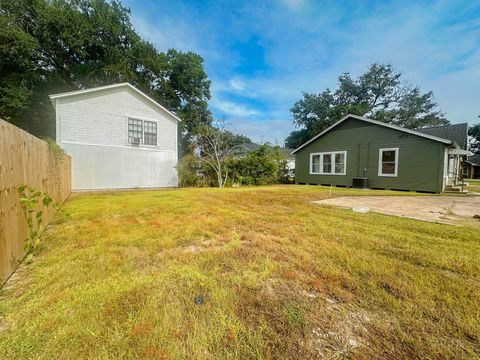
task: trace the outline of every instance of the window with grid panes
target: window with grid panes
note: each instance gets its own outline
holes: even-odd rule
[[[128,142],[131,144],[135,142],[134,139],[136,138],[140,139],[140,143],[141,142],[143,131],[143,127],[142,120],[132,119],[128,118]]]
[[[144,121],[144,141],[143,143],[147,145],[157,145],[157,126],[156,122]]]

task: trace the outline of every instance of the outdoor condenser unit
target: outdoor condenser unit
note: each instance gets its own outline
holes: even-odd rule
[[[352,184],[352,188],[359,189],[368,189],[368,178],[364,177],[353,177]]]

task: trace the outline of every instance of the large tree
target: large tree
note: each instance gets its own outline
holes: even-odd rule
[[[208,124],[212,121],[207,105],[210,95],[210,82],[205,72],[202,57],[192,52],[180,52],[172,49],[164,53],[157,51],[153,45],[141,39],[130,22],[130,11],[118,1],[94,0],[19,0],[0,2],[0,116],[38,135],[51,135],[53,128],[53,109],[48,98],[48,94],[125,81],[130,82],[173,111],[177,112],[183,120],[180,130],[187,142],[198,124]]]
[[[402,80],[402,74],[394,70],[392,65],[374,64],[369,67],[368,71],[357,78],[353,78],[349,73],[343,73],[338,79],[338,88],[334,91],[327,89],[320,93],[303,93],[303,98],[296,102],[292,108],[293,124],[301,129],[294,131],[286,138],[286,147],[295,148],[349,113],[372,118],[381,121],[412,129],[438,125],[444,125],[449,123],[439,109],[432,92],[422,93],[418,87],[413,87]]]

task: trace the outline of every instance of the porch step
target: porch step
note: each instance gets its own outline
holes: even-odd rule
[[[463,195],[467,195],[469,193],[468,190],[462,190],[464,191],[458,190],[445,190],[444,193],[447,194],[452,194]]]
[[[446,185],[445,187],[445,191],[459,192],[462,191],[462,187],[460,186]]]

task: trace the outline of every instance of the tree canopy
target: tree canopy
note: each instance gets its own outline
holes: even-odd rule
[[[180,125],[180,130],[187,142],[197,124],[209,124],[212,120],[208,105],[210,97],[210,82],[204,70],[203,58],[192,52],[182,52],[172,49],[164,53],[157,51],[153,45],[141,39],[130,22],[130,11],[118,1],[94,0],[18,0],[2,2],[0,13],[0,117],[39,135],[51,135],[54,128],[53,108],[48,98],[48,94],[74,90],[126,81],[131,83],[171,110],[177,112],[184,121]]]
[[[296,102],[291,109],[294,125],[301,129],[294,131],[286,138],[286,147],[295,148],[337,121],[347,114],[352,114],[369,117],[376,120],[412,129],[440,125],[449,124],[434,99],[433,91],[422,93],[418,87],[413,87],[404,81],[401,73],[396,71],[391,65],[372,64],[366,72],[357,78],[353,78],[349,73],[342,73],[338,79],[338,88],[334,91],[327,89],[320,93],[303,93],[303,98]]]
[[[471,138],[469,144],[469,149],[472,153],[476,154],[480,154],[480,123],[474,125],[469,128],[468,134]]]

